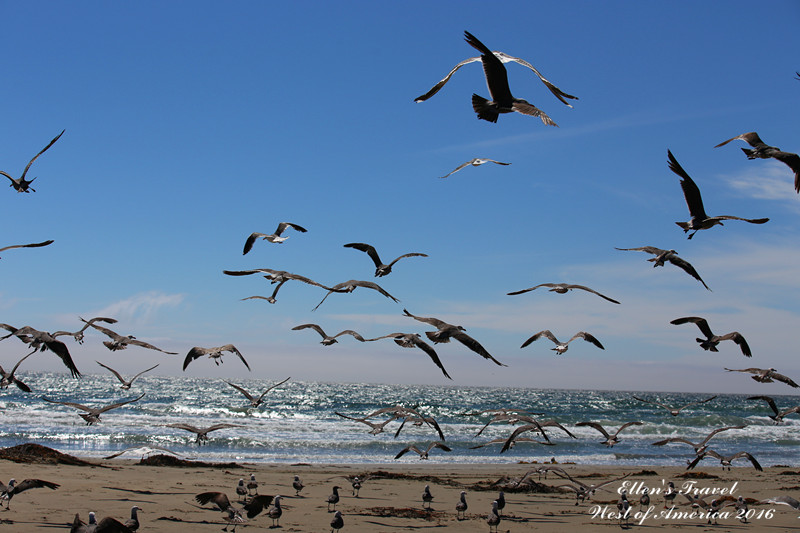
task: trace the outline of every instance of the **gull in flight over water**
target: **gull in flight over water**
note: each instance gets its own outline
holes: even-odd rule
[[[507,293],[507,295],[516,295],[521,294],[535,290],[541,287],[548,287],[549,292],[554,292],[560,294],[565,294],[574,289],[580,289],[595,294],[608,301],[616,304],[620,304],[620,302],[604,295],[588,287],[582,285],[563,283],[544,283],[525,289]]]
[[[227,351],[228,352],[236,354],[246,367],[251,370],[247,362],[237,348],[232,344],[227,344],[222,346],[210,348],[198,347],[194,347],[188,352],[183,364],[183,370],[185,371],[190,362],[196,359],[206,355],[214,361],[217,366],[222,363],[222,353]]]
[[[680,407],[676,408],[654,401],[642,399],[634,395],[633,398],[637,400],[642,402],[647,403],[661,407],[667,410],[673,416],[678,416],[681,410],[682,410],[695,405],[699,405],[710,401],[718,397],[715,395],[704,400],[693,402],[688,403]]]
[[[112,368],[97,361],[98,365],[99,365],[108,370],[119,380],[121,384],[120,388],[124,390],[130,389],[134,381],[143,374],[152,370],[159,366],[159,363],[149,368],[138,373],[128,380],[124,379],[117,371]]]
[[[716,434],[733,429],[744,429],[746,425],[741,425],[737,426],[730,426],[717,428],[712,431],[699,443],[695,443],[681,437],[671,437],[651,444],[655,446],[662,446],[674,442],[687,444],[693,447],[696,454],[700,454],[707,449],[707,444]]]
[[[372,289],[377,291],[386,297],[391,299],[395,302],[399,302],[399,300],[390,294],[374,282],[357,280],[348,280],[348,281],[337,284],[330,288],[329,292],[323,298],[312,311],[316,310],[325,300],[329,295],[335,292],[344,293],[352,293],[356,288],[361,287]]]
[[[134,345],[149,349],[155,350],[170,355],[177,355],[177,352],[168,352],[148,343],[141,341],[130,335],[126,336],[121,335],[107,328],[97,325],[91,321],[88,322],[81,318],[82,321],[109,337],[112,341],[103,341],[103,343],[109,350],[114,351],[126,349],[128,345]]]
[[[745,339],[740,333],[735,331],[720,336],[714,335],[705,319],[700,317],[680,317],[669,322],[674,325],[681,325],[687,323],[694,323],[706,337],[706,339],[696,338],[696,340],[704,350],[718,352],[717,346],[721,341],[728,340],[733,340],[740,348],[743,354],[747,357],[751,357],[752,355],[750,348]]]
[[[497,164],[506,166],[512,164],[510,163],[502,162],[491,159],[485,158],[474,158],[469,161],[463,163],[453,170],[444,176],[441,176],[440,179],[446,178],[464,168],[470,165],[476,167],[484,164],[489,162]]]
[[[420,460],[426,460],[429,458],[429,454],[432,449],[437,448],[441,449],[446,452],[450,452],[453,450],[446,445],[440,442],[431,442],[424,451],[413,445],[408,446],[401,450],[395,457],[395,459],[398,459],[408,452],[412,451],[416,452],[419,456]]]
[[[732,372],[741,372],[754,374],[750,377],[756,381],[763,383],[771,383],[775,380],[785,383],[795,388],[800,386],[790,378],[777,372],[775,368],[764,369],[758,368],[736,369],[723,368],[727,371]]]
[[[11,181],[10,186],[14,188],[19,193],[25,192],[23,193],[36,192],[30,185],[36,178],[30,180],[26,180],[25,177],[30,167],[36,159],[51,147],[63,134],[66,130],[62,130],[62,132],[52,139],[49,144],[33,157],[27,165],[24,170],[21,177],[19,179],[15,179],[7,173],[3,171],[0,171],[0,175],[7,177]]]
[[[237,427],[244,427],[240,425],[224,423],[216,424],[206,428],[198,428],[190,424],[178,423],[168,424],[164,427],[169,427],[178,429],[182,429],[196,434],[196,439],[195,441],[198,445],[202,445],[209,440],[208,433],[222,429]]]
[[[607,439],[601,443],[603,443],[608,447],[612,447],[620,441],[618,437],[619,433],[631,426],[636,425],[638,426],[644,423],[637,421],[628,422],[624,424],[612,435],[600,424],[596,422],[586,421],[588,422],[580,422],[575,425],[578,426],[586,426],[594,428],[602,434]]]
[[[562,343],[548,330],[542,330],[532,336],[524,342],[520,347],[523,348],[542,337],[544,337],[552,341],[556,346],[550,350],[556,351],[558,355],[562,355],[568,350],[568,346],[571,341],[577,338],[581,338],[586,341],[596,346],[601,349],[604,349],[603,345],[592,335],[586,332],[581,331],[577,333],[567,341]]]
[[[724,456],[711,449],[707,449],[701,453],[697,454],[695,458],[688,465],[687,470],[694,469],[699,462],[707,457],[713,457],[720,460],[723,470],[727,467],[730,471],[732,461],[739,458],[747,458],[752,464],[755,469],[759,471],[763,471],[763,469],[755,457],[746,451],[742,451],[732,455]]]
[[[78,414],[86,421],[87,425],[92,425],[100,420],[100,414],[105,412],[140,400],[145,395],[143,392],[139,397],[98,408],[93,408],[77,403],[51,400],[45,397],[41,397],[45,402],[61,404],[87,412]]]
[[[800,193],[800,156],[795,153],[785,152],[776,147],[769,146],[761,140],[756,132],[748,132],[729,139],[715,146],[720,147],[734,140],[741,140],[748,143],[753,149],[741,148],[749,160],[759,158],[766,159],[773,158],[787,165],[794,173],[794,187],[797,193]]]
[[[775,401],[772,397],[761,395],[746,398],[749,400],[762,400],[766,402],[774,413],[774,415],[768,415],[777,424],[781,423],[785,417],[789,415],[789,414],[800,413],[800,405],[789,408],[783,410],[779,410]]]
[[[723,215],[710,217],[706,214],[699,189],[696,184],[680,165],[668,149],[669,168],[681,178],[681,185],[691,218],[689,222],[676,222],[677,225],[683,229],[685,233],[692,232],[687,238],[691,239],[697,231],[712,228],[715,224],[723,225],[722,220],[740,220],[755,224],[763,224],[769,221],[769,218],[753,219],[749,219],[733,216]]]
[[[386,338],[392,338],[397,345],[406,348],[412,348],[417,347],[427,354],[437,367],[439,367],[445,377],[452,379],[444,367],[438,355],[432,347],[423,340],[419,334],[413,333],[403,333],[397,332],[370,339],[365,339],[365,341],[374,341]]]
[[[222,380],[226,383],[244,395],[250,403],[252,408],[256,408],[260,406],[263,401],[265,395],[272,390],[286,382],[291,378],[287,376],[287,378],[269,387],[264,391],[262,392],[260,396],[256,397],[252,395],[246,390],[240,386],[228,381]]]

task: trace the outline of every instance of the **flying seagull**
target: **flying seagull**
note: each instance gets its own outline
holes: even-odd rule
[[[606,300],[619,305],[620,302],[604,295],[588,287],[582,285],[563,283],[543,283],[526,289],[507,293],[509,295],[516,295],[521,294],[535,290],[541,287],[548,287],[550,292],[554,292],[560,294],[565,294],[571,290],[578,289],[586,291],[597,295]]]
[[[7,486],[0,481],[0,505],[2,505],[2,501],[6,501],[6,509],[10,505],[10,501],[15,495],[27,490],[37,488],[48,488],[52,490],[58,489],[61,485],[40,479],[26,479],[17,484],[15,479],[11,478]]]
[[[718,352],[717,346],[721,341],[728,340],[733,340],[740,348],[743,354],[748,357],[752,356],[751,350],[745,339],[740,333],[735,331],[720,336],[714,335],[705,319],[700,317],[682,317],[671,321],[670,324],[679,325],[687,323],[695,323],[703,334],[706,336],[706,339],[696,338],[696,340],[704,350]]]
[[[120,389],[127,390],[131,388],[132,384],[137,378],[143,374],[152,370],[159,366],[158,364],[151,367],[138,373],[128,380],[124,379],[117,371],[112,368],[97,361],[98,365],[99,365],[108,370],[121,382]]]
[[[242,300],[255,299],[263,299],[274,304],[276,301],[276,295],[284,283],[291,280],[296,280],[311,285],[321,287],[329,291],[333,289],[303,276],[283,271],[263,268],[255,269],[241,271],[235,271],[223,270],[224,274],[232,276],[241,276],[250,275],[258,273],[267,273],[264,277],[269,280],[271,284],[278,283],[271,296],[267,297],[261,296],[250,296]]]
[[[196,438],[195,442],[199,445],[202,445],[209,440],[208,433],[218,430],[223,429],[237,427],[244,427],[240,425],[224,423],[216,424],[206,428],[198,428],[189,424],[179,423],[175,423],[164,426],[179,429],[181,429],[192,432],[196,434]]]
[[[435,343],[448,343],[452,337],[476,353],[500,366],[507,366],[497,360],[477,341],[465,333],[465,328],[447,323],[437,318],[431,317],[421,317],[413,315],[404,309],[404,315],[436,327],[438,331],[425,332],[427,337]]]
[[[513,97],[510,91],[506,69],[502,61],[481,42],[469,32],[465,31],[465,41],[482,53],[481,58],[488,88],[492,98],[491,102],[473,93],[472,105],[479,118],[485,120],[496,123],[500,113],[518,112],[522,114],[539,117],[545,125],[558,126],[555,122],[542,111],[525,100]]]
[[[374,341],[386,338],[392,338],[397,345],[406,348],[412,348],[417,347],[427,354],[437,367],[439,367],[445,377],[452,379],[444,367],[438,355],[433,348],[423,340],[419,334],[413,333],[403,333],[397,332],[370,339],[365,339],[365,341]]]
[[[788,377],[777,372],[774,368],[764,369],[758,368],[736,369],[723,368],[727,371],[732,372],[741,372],[754,374],[750,377],[756,381],[763,383],[771,383],[775,380],[785,383],[795,388],[798,388],[798,384]]]
[[[251,370],[247,362],[237,348],[232,344],[227,344],[222,346],[210,348],[198,347],[193,347],[187,354],[183,364],[184,372],[191,361],[206,355],[213,360],[218,367],[222,362],[222,353],[227,351],[228,352],[236,354],[246,367]]]
[[[229,525],[233,524],[233,531],[235,531],[237,525],[246,522],[243,514],[246,513],[248,519],[254,518],[266,508],[270,506],[273,500],[273,496],[261,495],[254,496],[242,509],[235,508],[224,493],[218,492],[206,492],[195,495],[195,500],[202,505],[209,503],[213,504],[215,508],[225,513],[224,519]],[[223,530],[227,531],[227,526]]]
[[[90,323],[89,325],[107,336],[112,340],[108,341],[103,341],[103,343],[109,350],[114,351],[126,349],[128,345],[134,345],[162,352],[163,353],[171,355],[177,355],[177,352],[169,352],[156,347],[148,343],[141,341],[130,335],[124,336],[102,326],[99,326],[94,323]],[[89,323],[83,319],[81,318],[82,321]]]
[[[424,451],[413,445],[408,446],[401,450],[395,457],[395,459],[398,459],[408,452],[413,451],[420,455],[419,456],[420,460],[428,460],[429,453],[432,449],[437,448],[441,449],[446,452],[450,452],[453,450],[451,448],[440,442],[431,442]]]
[[[344,245],[344,247],[354,248],[363,252],[367,253],[374,263],[376,268],[375,273],[375,277],[382,277],[391,273],[393,265],[401,259],[408,257],[428,257],[427,254],[421,253],[409,253],[399,256],[388,264],[384,264],[381,260],[375,248],[369,244],[361,243],[349,243]]]
[[[685,232],[694,231],[687,237],[691,239],[697,231],[710,228],[718,224],[723,226],[722,220],[740,220],[755,224],[762,224],[767,222],[770,218],[752,219],[748,219],[734,216],[722,215],[713,217],[709,217],[705,212],[701,195],[699,189],[693,180],[680,165],[668,149],[669,168],[681,178],[681,185],[691,218],[689,222],[676,222]]]
[[[654,401],[642,399],[634,395],[633,398],[637,400],[642,402],[647,403],[661,407],[669,411],[672,416],[678,416],[681,410],[685,409],[691,406],[703,404],[716,398],[717,396],[715,395],[704,400],[693,402],[688,403],[680,407],[676,408]]]
[[[579,502],[591,497],[596,491],[605,486],[616,482],[626,478],[632,474],[629,473],[614,479],[595,484],[587,484],[570,476],[567,472],[562,469],[554,470],[554,472],[561,477],[565,477],[570,480],[573,484],[568,484],[556,486],[567,488],[576,492],[576,500],[575,505],[577,506]]]
[[[532,419],[532,423],[517,427],[505,441],[500,453],[504,452],[511,448],[518,441],[521,434],[530,431],[535,431],[541,433],[547,444],[551,444],[550,440],[541,424]]]
[[[768,415],[777,424],[782,422],[784,417],[788,416],[789,414],[800,413],[800,405],[789,408],[783,410],[779,410],[774,399],[769,396],[759,395],[746,398],[749,400],[762,400],[766,402],[774,413],[774,415]]]
[[[282,243],[289,237],[281,237],[282,233],[288,228],[291,228],[300,232],[306,232],[307,230],[299,225],[288,222],[280,222],[274,234],[266,234],[255,232],[250,235],[246,240],[243,250],[243,255],[246,255],[252,248],[256,240],[259,238],[266,240],[272,243]]]
[[[328,292],[312,311],[316,310],[325,300],[329,295],[335,292],[341,292],[348,293],[353,292],[356,288],[361,287],[372,289],[377,291],[386,297],[391,299],[395,302],[399,302],[399,300],[391,295],[377,284],[373,282],[356,280],[348,280],[348,281],[337,284],[330,288]]]
[[[602,434],[606,439],[603,443],[608,447],[612,447],[621,440],[618,437],[619,433],[630,426],[637,425],[643,425],[643,422],[635,421],[624,423],[612,436],[600,423],[588,421],[586,422],[580,422],[575,425],[578,426],[586,426],[594,428]]]
[[[711,290],[701,278],[693,266],[688,262],[678,256],[676,251],[671,249],[667,250],[660,249],[652,246],[645,246],[634,248],[619,248],[615,247],[615,249],[623,251],[642,251],[657,256],[646,260],[654,263],[653,267],[664,266],[666,260],[680,268],[694,278],[702,283],[707,290]]]
[[[681,437],[671,437],[651,444],[655,446],[662,446],[674,442],[687,444],[693,447],[696,454],[701,453],[707,449],[707,444],[716,434],[733,429],[742,429],[746,427],[745,425],[741,425],[737,426],[730,426],[717,428],[712,431],[699,443],[695,443]]]
[[[386,425],[395,420],[396,420],[402,417],[394,415],[388,419],[380,423],[375,423],[366,419],[370,417],[359,418],[353,417],[337,412],[335,414],[343,418],[356,421],[368,425],[371,429],[369,433],[373,435],[379,434],[383,432]]]
[[[474,166],[476,167],[489,162],[494,163],[500,165],[510,165],[511,163],[502,162],[491,159],[485,158],[474,158],[469,161],[463,163],[453,170],[444,176],[441,176],[440,179],[446,178],[458,171],[470,165]]]
[[[734,140],[741,140],[746,142],[754,149],[741,148],[749,160],[759,158],[766,159],[773,158],[789,166],[794,173],[794,186],[797,193],[800,193],[800,156],[795,153],[785,152],[776,147],[770,146],[763,142],[756,132],[748,132],[729,139],[715,146],[720,147]]]
[[[78,409],[87,412],[78,414],[85,420],[88,426],[100,421],[100,415],[105,412],[140,400],[145,395],[143,392],[139,397],[132,399],[119,402],[98,408],[93,408],[77,403],[51,400],[45,397],[41,397],[45,402],[60,404]]]
[[[6,389],[11,384],[15,385],[24,392],[31,392],[30,387],[15,376],[16,371],[22,362],[37,351],[33,350],[17,362],[10,372],[6,372],[1,365],[0,368],[0,376],[3,376],[0,380],[0,388]]]
[[[332,336],[327,335],[319,325],[310,323],[308,324],[304,324],[293,327],[292,330],[300,330],[310,328],[316,331],[323,339],[320,343],[325,346],[328,346],[338,342],[336,339],[340,336],[346,334],[350,335],[362,342],[366,340],[358,333],[352,330],[344,330]]]
[[[26,244],[16,245],[12,245],[0,248],[0,252],[7,250],[19,248],[31,248],[48,246],[54,242],[54,240],[48,240],[43,242],[37,243]]]
[[[25,192],[23,193],[36,192],[30,185],[36,178],[30,180],[26,180],[25,177],[30,167],[35,160],[52,146],[63,134],[66,130],[62,130],[62,132],[55,137],[50,143],[32,158],[25,168],[21,176],[18,180],[13,178],[6,172],[0,171],[0,174],[8,178],[11,182],[10,186],[14,188],[18,193]]]
[[[84,324],[82,328],[76,332],[58,331],[52,333],[52,337],[65,336],[72,336],[76,342],[83,345],[84,339],[84,334],[86,330],[90,326],[96,322],[101,321],[112,325],[118,321],[116,319],[104,317],[94,317],[87,321],[84,320]]]
[[[60,358],[64,364],[70,371],[73,378],[79,378],[81,375],[74,363],[67,347],[62,341],[58,340],[51,334],[45,331],[37,330],[29,326],[25,326],[21,328],[15,328],[7,324],[0,324],[0,327],[11,332],[10,334],[0,338],[2,340],[14,335],[23,342],[29,345],[35,351],[41,351],[50,350]]]
[[[258,408],[263,401],[264,396],[270,391],[277,387],[286,382],[290,379],[288,376],[287,378],[269,387],[260,394],[262,395],[255,397],[243,388],[235,384],[228,381],[223,381],[241,393],[247,398],[250,403],[252,408]]]
[[[701,453],[697,454],[695,458],[688,465],[687,470],[693,469],[701,460],[707,457],[713,457],[719,459],[723,469],[727,467],[730,471],[732,461],[743,457],[748,459],[756,470],[763,471],[763,469],[755,457],[746,451],[742,451],[729,456],[723,456],[711,449],[707,449]]]
[[[601,343],[592,335],[586,332],[581,331],[577,333],[567,341],[562,343],[548,330],[542,330],[532,336],[524,342],[520,347],[523,348],[542,337],[544,337],[554,342],[556,346],[552,350],[556,351],[558,355],[562,355],[568,350],[568,346],[571,341],[577,338],[581,338],[603,350],[604,348]]]

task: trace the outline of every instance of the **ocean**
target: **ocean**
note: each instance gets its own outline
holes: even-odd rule
[[[428,461],[443,464],[541,462],[554,458],[561,463],[617,465],[683,465],[695,455],[691,447],[681,444],[653,446],[653,442],[678,435],[697,443],[718,426],[748,425],[745,429],[722,432],[711,440],[709,446],[724,455],[748,450],[764,467],[773,465],[800,466],[800,419],[796,413],[777,426],[767,415],[772,413],[764,401],[746,401],[746,395],[720,394],[715,400],[685,409],[675,418],[662,408],[635,400],[632,395],[677,407],[712,396],[703,394],[509,388],[330,383],[290,381],[269,392],[260,408],[252,409],[245,397],[220,379],[153,376],[144,375],[135,381],[131,390],[124,392],[111,374],[86,375],[74,380],[63,374],[24,372],[18,376],[35,391],[27,394],[12,386],[0,392],[0,448],[33,442],[81,457],[100,458],[131,447],[162,446],[185,458],[212,461],[339,464],[419,463],[419,457],[412,452],[395,461],[395,455],[411,443],[422,449],[438,438],[433,429],[407,424],[395,439],[398,421],[387,424],[385,432],[373,436],[366,425],[336,416],[335,411],[358,418],[385,406],[404,405],[438,420],[452,453],[434,449]],[[574,439],[554,427],[547,433],[555,446],[521,442],[502,454],[499,443],[475,449],[470,448],[511,434],[514,427],[506,423],[493,423],[478,437],[474,436],[492,415],[469,416],[465,413],[498,408],[518,408],[542,414],[540,420],[557,420],[578,438]],[[99,423],[87,427],[76,408],[48,403],[42,397],[97,407],[133,398],[145,392],[141,401],[102,413]],[[575,427],[580,421],[598,421],[612,432],[626,421],[642,421],[620,433],[620,442],[610,449],[602,444],[603,436],[591,427]],[[207,445],[195,445],[193,433],[165,426],[176,422],[202,427],[223,423],[242,425],[209,433]],[[256,396],[279,380],[243,380],[234,382]],[[800,396],[775,396],[779,409],[800,404]],[[719,468],[718,460],[708,458],[698,467]],[[146,452],[139,450],[123,457],[138,458]],[[735,466],[752,467],[746,459],[735,462]]]

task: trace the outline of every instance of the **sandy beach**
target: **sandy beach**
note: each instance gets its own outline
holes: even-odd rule
[[[197,531],[218,531],[226,526],[221,512],[195,502],[194,495],[208,491],[223,491],[234,501],[237,481],[255,473],[260,494],[283,495],[280,531],[329,531],[333,513],[328,513],[326,501],[333,485],[340,485],[341,500],[336,508],[344,514],[344,531],[395,532],[400,530],[489,531],[486,520],[492,501],[498,497],[498,481],[519,478],[539,464],[484,465],[438,465],[419,461],[378,465],[247,464],[212,467],[144,466],[137,460],[117,459],[84,466],[57,464],[24,464],[7,460],[0,461],[0,479],[37,478],[61,484],[57,491],[43,488],[22,492],[11,500],[12,510],[0,512],[2,530],[26,532],[68,529],[77,511],[87,521],[89,511],[95,511],[99,519],[109,516],[125,521],[133,504],[142,507],[140,531],[176,532]],[[775,465],[759,472],[751,468],[735,468],[730,472],[712,466],[693,472],[694,478],[685,478],[683,467],[625,467],[559,464],[574,477],[586,483],[598,483],[630,473],[628,477],[597,492],[592,499],[576,506],[574,492],[515,492],[506,487],[506,504],[498,531],[606,531],[621,527],[616,517],[617,490],[626,482],[630,501],[634,503],[630,529],[684,528],[720,531],[773,531],[800,530],[799,512],[783,505],[751,505],[748,524],[738,521],[734,507],[726,507],[716,526],[708,526],[706,517],[688,515],[693,511],[686,498],[679,495],[674,509],[667,516],[660,492],[671,479],[677,487],[708,493],[714,491],[757,500],[782,495],[799,496],[800,470]],[[653,495],[650,510],[637,515],[639,494],[646,485]],[[263,513],[237,529],[269,528],[273,522]],[[469,506],[464,520],[456,519],[455,506],[463,489]],[[551,473],[540,481],[544,491],[566,482]],[[430,511],[424,510],[420,495],[427,483],[434,497]],[[354,497],[349,478],[356,475],[366,479],[358,497]],[[291,486],[294,475],[299,475],[305,486],[298,498]]]

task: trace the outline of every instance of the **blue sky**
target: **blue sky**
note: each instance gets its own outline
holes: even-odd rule
[[[754,130],[768,143],[798,153],[799,3],[786,1],[753,11],[751,2],[725,2],[503,2],[504,15],[491,17],[487,3],[357,2],[15,2],[3,3],[0,169],[18,177],[31,157],[64,128],[65,135],[31,167],[36,193],[2,192],[3,245],[55,239],[52,247],[3,252],[0,322],[52,331],[79,328],[78,316],[113,315],[116,330],[182,354],[173,358],[138,348],[109,353],[96,333],[70,348],[81,372],[99,372],[95,359],[131,374],[159,361],[161,374],[179,374],[183,356],[193,346],[237,345],[250,363],[252,373],[229,356],[220,368],[205,359],[190,364],[188,375],[246,378],[680,391],[791,393],[783,384],[767,387],[721,368],[771,367],[800,378],[794,329],[799,325],[800,202],[788,167],[772,160],[747,161],[736,142],[714,150],[717,142]],[[534,117],[503,114],[496,125],[476,118],[469,101],[473,92],[489,97],[480,64],[467,65],[435,96],[425,103],[412,102],[475,50],[462,40],[467,29],[491,48],[528,60],[563,91],[580,97],[571,109],[556,100],[527,68],[507,64],[511,92],[545,110],[561,127],[547,127]],[[446,380],[420,351],[398,348],[390,340],[361,344],[348,337],[327,348],[313,331],[290,331],[293,326],[314,321],[331,334],[351,328],[370,338],[396,331],[423,333],[427,327],[401,315],[403,309],[462,325],[508,368],[496,367],[455,342],[435,347],[454,381]],[[398,304],[366,289],[331,297],[313,313],[325,291],[295,282],[284,285],[275,304],[239,299],[273,290],[261,277],[226,277],[221,271],[265,267],[297,273],[329,285],[352,279],[374,280],[402,301]],[[674,222],[689,219],[677,177],[667,168],[667,148],[700,186],[708,213],[772,219],[762,226],[732,221],[687,239]],[[703,315],[717,334],[738,330],[747,338],[755,356],[746,360],[733,343],[722,343],[719,354],[704,352],[695,344],[696,327],[669,325],[670,319]],[[646,254],[613,250],[646,245],[675,249],[695,266],[713,292],[671,265],[653,270]],[[545,339],[520,350],[523,340],[545,328],[563,340],[584,329],[602,341],[605,351],[578,340],[559,358]],[[588,293],[505,295],[546,281],[585,284],[622,302],[618,307]],[[388,277],[375,279],[369,257],[342,244],[371,242],[385,261],[411,251],[430,255],[401,260]],[[280,245],[260,241],[247,256],[240,253],[250,232],[271,233],[281,220],[307,227]],[[11,338],[0,343],[0,359],[5,367],[26,353],[22,344]],[[475,156],[512,163],[464,169],[444,180],[436,179]],[[22,369],[60,369],[51,354],[27,360]]]

